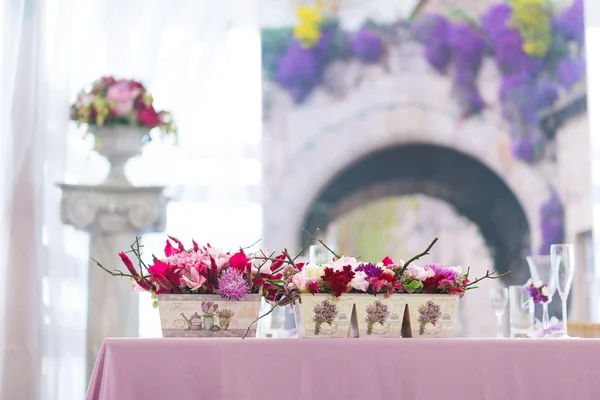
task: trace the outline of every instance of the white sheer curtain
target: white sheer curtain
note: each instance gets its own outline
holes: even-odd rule
[[[0,311],[0,399],[81,399],[85,390],[85,329],[87,302],[87,236],[61,225],[58,212],[60,195],[54,184],[61,181],[93,184],[102,180],[108,164],[90,151],[90,139],[84,140],[68,119],[69,102],[80,87],[104,74],[142,79],[156,97],[157,107],[172,110],[180,129],[179,147],[158,140],[145,148],[143,156],[131,163],[129,174],[135,184],[160,184],[172,187],[173,200],[168,209],[168,232],[184,239],[210,240],[224,247],[246,244],[260,237],[261,227],[259,142],[260,138],[260,47],[253,0],[210,1],[184,0],[173,2],[154,0],[0,0],[2,34],[0,119],[0,292],[3,296]],[[151,235],[145,240],[151,251],[158,252],[162,247],[162,235]]]

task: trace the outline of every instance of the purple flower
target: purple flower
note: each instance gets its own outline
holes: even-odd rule
[[[276,77],[277,82],[286,89],[297,103],[304,101],[309,93],[316,87],[320,80],[320,74],[317,59],[314,51],[303,47],[299,41],[294,40],[279,61],[277,66]]]
[[[324,300],[323,302],[317,303],[313,309],[313,320],[315,323],[315,328],[314,332],[317,336],[320,332],[321,326],[324,322],[331,326],[338,313],[336,305],[328,300]]]
[[[555,103],[559,96],[559,92],[557,87],[555,84],[548,82],[540,82],[537,89],[536,100],[537,106],[541,109],[551,107]]]
[[[465,118],[478,113],[485,108],[485,102],[479,91],[474,73],[465,68],[458,68],[455,73],[455,80],[453,90],[453,96],[457,101],[461,111],[461,115]]]
[[[230,267],[225,270],[218,279],[218,286],[217,293],[224,297],[234,300],[239,300],[247,294],[249,293],[249,289],[247,281],[244,276],[239,270]]]
[[[482,27],[486,32],[491,43],[495,45],[499,39],[504,33],[505,31],[509,30],[508,23],[512,15],[512,9],[507,3],[492,5],[482,19]]]
[[[542,294],[542,289],[547,286],[546,284],[542,284],[541,288],[537,288],[531,283],[527,283],[523,288],[524,291],[528,293],[532,297],[534,304],[546,303],[547,302],[549,298],[546,296]]]
[[[532,142],[529,138],[521,138],[519,139],[513,139],[511,146],[511,152],[514,157],[528,163],[532,163],[535,159],[534,146]]]
[[[368,264],[362,264],[356,268],[356,271],[364,271],[368,278],[376,277],[380,275],[383,271],[381,268],[371,263],[366,263]]]
[[[565,59],[567,60],[562,60],[558,63],[556,72],[558,79],[562,86],[568,89],[580,80],[585,70],[585,63],[583,60],[577,61],[569,59]]]
[[[542,242],[539,250],[539,254],[548,254],[552,243],[561,243],[564,239],[564,210],[559,198],[555,193],[552,193],[551,197],[541,206],[540,211]]]
[[[430,267],[434,272],[437,280],[446,279],[453,281],[458,277],[458,272],[456,269],[436,264],[425,265],[425,268]]]
[[[377,63],[380,59],[383,53],[383,44],[382,40],[377,32],[367,29],[361,29],[354,37],[352,41],[352,50],[356,57],[366,63]]]
[[[451,26],[447,18],[437,14],[428,14],[418,20],[413,29],[416,38],[425,45],[425,58],[430,65],[440,73],[445,73],[452,58],[452,50],[448,42],[448,38]]]
[[[465,69],[476,72],[480,69],[486,48],[485,42],[480,32],[467,22],[461,22],[451,26],[448,39],[448,43],[453,51],[455,67],[460,70]]]
[[[584,9],[583,0],[575,0],[572,5],[557,15],[554,21],[554,25],[567,39],[576,41],[580,44],[583,44],[584,34]]]

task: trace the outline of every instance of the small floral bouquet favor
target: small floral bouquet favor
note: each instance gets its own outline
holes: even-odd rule
[[[418,336],[438,337],[449,336],[452,332],[459,298],[468,290],[476,288],[476,284],[484,279],[496,279],[502,276],[489,271],[481,278],[470,281],[469,270],[463,272],[461,267],[451,267],[438,264],[417,265],[413,262],[427,254],[436,242],[436,238],[425,251],[405,262],[401,260],[395,261],[388,257],[377,263],[359,262],[356,258],[336,255],[333,251],[333,259],[324,265],[311,264],[289,265],[284,272],[284,298],[298,303],[302,307],[296,309],[297,324],[301,337],[348,337],[348,329],[357,328],[359,332],[353,332],[353,336],[368,337],[392,337],[411,336],[418,331]],[[355,327],[352,318],[358,319]]]
[[[72,106],[71,119],[81,124],[86,124],[89,130],[92,126],[99,127],[130,126],[150,130],[155,129],[163,134],[175,134],[176,131],[171,114],[165,111],[156,111],[153,105],[153,98],[141,83],[134,80],[119,79],[109,76],[98,79],[89,87],[84,89],[78,94],[76,102]]]
[[[540,280],[534,281],[530,278],[527,283],[524,285],[523,289],[528,293],[529,293],[533,300],[534,304],[539,304],[548,302],[549,298],[548,299],[549,294],[547,284],[545,284]]]
[[[256,330],[250,328],[257,319],[260,308],[260,300],[263,295],[275,301],[279,294],[282,276],[283,263],[276,258],[272,261],[256,259],[253,254],[246,254],[243,248],[235,252],[226,252],[209,245],[199,246],[194,240],[192,249],[186,249],[182,242],[173,237],[168,237],[163,258],[152,257],[152,263],[145,263],[142,258],[141,247],[138,238],[129,251],[135,258],[135,262],[123,251],[119,255],[128,272],[116,270],[111,271],[95,260],[98,266],[114,276],[123,276],[132,279],[135,289],[151,292],[160,311],[162,328],[164,337],[211,337],[218,336],[241,337],[248,333],[255,334]]]

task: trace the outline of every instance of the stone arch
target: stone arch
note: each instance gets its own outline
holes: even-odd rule
[[[332,121],[333,129],[322,130],[322,123],[314,139],[305,134],[287,145],[283,162],[287,168],[273,168],[267,162],[264,173],[265,179],[263,196],[265,242],[271,249],[298,246],[302,239],[302,230],[306,214],[313,204],[340,173],[356,164],[358,160],[389,148],[416,145],[426,145],[453,150],[475,160],[502,180],[520,205],[528,222],[531,246],[536,249],[541,242],[539,209],[550,193],[545,180],[534,168],[513,158],[510,153],[510,141],[507,132],[483,119],[471,119],[458,126],[454,117],[448,113],[416,106],[406,105],[393,107],[389,106],[364,108],[361,118]],[[292,125],[298,124],[296,119],[315,111],[310,109],[294,111]],[[281,126],[282,120],[270,121],[267,130],[274,134],[276,126]],[[335,106],[330,104],[329,113],[343,117],[349,115],[339,110],[330,110]],[[305,146],[310,140],[312,145]]]
[[[310,231],[318,227],[325,227],[339,215],[361,204],[387,196],[421,193],[440,199],[454,206],[457,212],[475,223],[479,228],[494,258],[496,270],[500,272],[513,271],[506,281],[512,283],[522,283],[528,276],[522,266],[529,244],[530,230],[526,215],[518,200],[502,179],[479,161],[450,148],[426,144],[410,144],[386,148],[367,155],[339,173],[318,196],[307,211],[302,227]]]

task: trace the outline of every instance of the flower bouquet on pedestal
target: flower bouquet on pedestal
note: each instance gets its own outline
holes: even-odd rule
[[[107,179],[107,183],[125,183],[124,165],[127,160],[140,154],[145,139],[151,139],[150,131],[165,135],[176,135],[176,129],[170,112],[155,110],[152,97],[141,83],[135,80],[117,79],[109,76],[98,79],[79,93],[75,102],[71,108],[71,119],[77,121],[78,125],[85,125],[88,132],[93,134],[95,139],[95,150],[100,154],[108,159],[111,164],[111,170]]]
[[[255,260],[253,254],[248,254],[242,249],[234,253],[224,252],[209,245],[201,246],[193,242],[193,249],[186,249],[183,243],[172,237],[168,238],[164,252],[165,256],[161,260],[153,255],[151,264],[146,264],[142,259],[141,246],[138,238],[128,251],[136,257],[136,265],[124,251],[119,255],[128,272],[115,270],[111,271],[98,262],[94,260],[98,266],[114,276],[123,276],[132,279],[134,288],[152,293],[160,314],[163,337],[241,337],[247,335],[256,336],[256,327],[254,323],[259,315],[261,298],[264,295],[271,299],[276,299],[281,274],[275,273],[269,268],[276,264],[266,260]]]
[[[333,256],[332,260],[325,265],[307,264],[290,266],[284,275],[285,285],[282,289],[288,302],[293,302],[299,337],[308,338],[331,337],[359,337],[363,338],[392,337],[447,337],[452,335],[459,299],[467,290],[475,288],[477,283],[484,279],[495,279],[503,276],[488,271],[484,277],[470,281],[468,269],[464,274],[461,268],[433,264],[418,266],[413,262],[428,253],[438,239],[435,239],[424,252],[408,260],[395,262],[387,256],[379,263],[359,262],[356,258],[340,256],[330,250]]]

